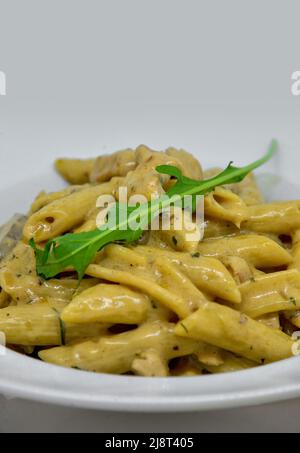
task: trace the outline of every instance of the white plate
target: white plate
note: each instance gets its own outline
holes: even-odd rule
[[[6,395],[76,407],[126,411],[157,412],[173,412],[210,409],[250,405],[290,398],[300,395],[300,358],[294,358],[271,365],[235,373],[184,378],[160,378],[154,379],[96,374],[70,369],[66,369],[44,363],[8,350],[6,355],[0,357],[0,392]],[[16,211],[25,211],[30,201],[40,188],[53,189],[58,187],[59,179],[50,171],[36,178],[26,179],[19,174],[17,181],[14,185],[7,184],[2,190],[1,205],[1,221],[6,219]],[[298,191],[295,184],[295,177],[288,185],[271,177],[261,176],[266,193],[276,198],[296,198]],[[296,172],[289,166],[285,156],[285,166],[281,165],[281,157],[278,157],[265,169],[277,174],[281,171],[285,179]],[[247,163],[260,155],[258,151],[255,155],[243,154],[242,162]],[[214,155],[214,164],[218,159]],[[219,159],[224,161],[224,155]]]

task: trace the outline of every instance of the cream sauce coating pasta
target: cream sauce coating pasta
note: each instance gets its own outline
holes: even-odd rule
[[[112,243],[97,253],[80,283],[72,268],[46,281],[37,274],[34,252],[28,243],[32,237],[39,246],[61,235],[95,230],[100,209],[96,203],[100,195],[117,195],[119,187],[126,186],[129,195],[141,194],[149,200],[165,193],[175,183],[171,176],[159,174],[155,167],[163,164],[176,166],[184,175],[197,180],[209,177],[219,172],[215,169],[203,171],[200,162],[187,151],[171,147],[164,151],[154,151],[143,144],[135,149],[128,149],[94,159],[60,159],[56,161],[56,169],[70,185],[66,189],[51,193],[43,191],[35,198],[21,228],[13,225],[0,229],[0,253],[0,331],[5,334],[8,346],[56,365],[94,372],[157,377],[178,376],[184,377],[244,370],[291,357],[293,353],[292,333],[300,327],[300,201],[265,203],[252,173],[239,183],[217,188],[204,198],[204,237],[193,215],[187,215],[182,229],[174,227],[182,211],[176,207],[170,212],[170,228],[146,231],[141,241],[129,245]],[[190,240],[188,235],[193,230],[200,233]]]

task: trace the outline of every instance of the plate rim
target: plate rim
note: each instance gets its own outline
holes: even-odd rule
[[[293,371],[300,375],[300,363],[297,357],[290,358],[276,363],[243,371],[214,375],[187,377],[150,378],[130,376],[118,376],[70,369],[42,362],[8,349],[1,367],[6,373],[0,373],[0,392],[7,398],[17,398],[68,407],[116,412],[141,413],[165,413],[202,411],[251,406],[291,399],[300,395],[300,379],[298,384],[293,380],[283,378],[293,376]],[[191,383],[195,389],[201,390],[198,394],[193,393],[182,395],[191,387]],[[87,384],[87,388],[93,392],[93,396],[86,390],[80,390],[80,385],[84,380]],[[104,383],[111,386],[111,393],[104,394],[102,388]],[[67,382],[78,384],[74,390],[64,388]],[[272,384],[272,377],[279,379],[278,383]],[[49,383],[53,381],[57,384],[52,389]],[[232,384],[232,390],[228,391],[228,383]],[[22,371],[25,378],[25,383],[20,376]],[[138,394],[128,391],[132,389],[136,392],[138,386]],[[128,390],[126,394],[121,394],[124,389]],[[14,373],[18,367],[19,373]],[[270,384],[268,389],[265,384]],[[148,392],[142,392],[148,388]]]

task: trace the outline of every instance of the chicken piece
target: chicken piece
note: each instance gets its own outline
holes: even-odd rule
[[[132,370],[135,374],[140,376],[157,377],[165,377],[169,375],[169,372],[166,360],[163,359],[157,351],[151,349],[141,353],[137,358],[135,358],[132,364]]]
[[[245,259],[242,258],[237,256],[225,256],[222,260],[223,264],[227,267],[233,276],[233,277],[237,283],[237,284],[241,284],[253,278],[253,274],[252,270],[250,266]]]
[[[160,174],[156,171],[156,167],[160,165],[172,165],[177,167],[184,171],[181,162],[177,159],[162,152],[154,151],[144,145],[140,145],[136,150],[136,158],[137,166],[135,170],[127,174],[124,183],[128,190],[128,197],[138,194],[144,196],[148,200],[157,198],[165,192],[165,188],[170,179],[169,175]]]
[[[203,344],[199,346],[199,350],[195,353],[195,355],[199,361],[205,365],[218,366],[224,364],[224,360],[222,356],[223,350],[219,348],[209,344],[208,344],[203,343],[205,344]]]

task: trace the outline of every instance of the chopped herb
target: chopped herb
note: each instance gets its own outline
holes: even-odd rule
[[[174,352],[175,351],[178,351],[179,349],[179,345],[178,347],[177,345],[173,347]]]
[[[188,335],[188,330],[185,325],[181,322],[180,324],[186,332]]]
[[[254,277],[251,277],[250,280],[251,282],[255,282],[256,281]]]
[[[200,252],[196,252],[191,254],[192,258],[199,258],[200,256]]]
[[[54,307],[53,309],[58,317],[59,324],[60,328],[61,340],[61,344],[64,345],[66,344],[66,330],[64,321],[61,319],[60,314]]]
[[[290,297],[289,300],[289,302],[293,304],[295,306],[297,306],[297,303],[295,298],[294,297]]]

